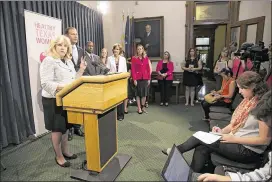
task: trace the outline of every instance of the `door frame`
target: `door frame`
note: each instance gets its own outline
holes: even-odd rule
[[[230,36],[230,32],[231,28],[230,25],[233,24],[238,21],[239,16],[240,2],[241,1],[230,1],[229,4],[229,15],[228,20],[219,20],[199,21],[195,21],[195,17],[196,1],[186,1],[186,21],[185,28],[186,26],[185,35],[185,52],[187,52],[189,48],[193,47],[194,45],[194,25],[200,25],[219,24],[227,24],[227,30],[226,34],[227,34],[225,45],[229,45],[231,37]],[[209,1],[211,2],[205,2],[208,3],[217,3],[215,2]]]

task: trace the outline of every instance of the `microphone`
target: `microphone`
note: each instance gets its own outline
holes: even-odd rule
[[[94,60],[93,62],[92,60],[92,65],[94,65],[96,67],[100,68],[102,74],[105,75],[111,70],[109,69],[103,64],[102,63],[100,60]]]

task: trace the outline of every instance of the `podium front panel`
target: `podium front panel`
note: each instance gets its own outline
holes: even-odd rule
[[[117,152],[117,140],[116,117],[116,108],[112,109],[103,114],[99,115],[98,116],[98,123],[99,137],[100,159],[100,163],[101,169]]]

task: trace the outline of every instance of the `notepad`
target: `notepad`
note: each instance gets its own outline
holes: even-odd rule
[[[222,136],[221,136],[214,134],[201,131],[199,131],[194,134],[192,135],[196,138],[207,144],[211,144],[219,140]]]

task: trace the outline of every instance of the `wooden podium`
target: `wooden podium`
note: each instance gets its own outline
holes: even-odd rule
[[[63,110],[67,110],[68,122],[74,124],[79,124],[84,125],[86,157],[86,170],[76,170],[72,172],[71,177],[88,181],[113,181],[118,175],[130,159],[130,156],[123,154],[118,154],[117,140],[117,115],[116,106],[124,101],[127,97],[127,88],[129,73],[121,73],[117,74],[96,76],[83,76],[66,86],[59,92],[56,95],[56,101],[58,106],[63,106]],[[121,169],[118,172],[115,168]]]

